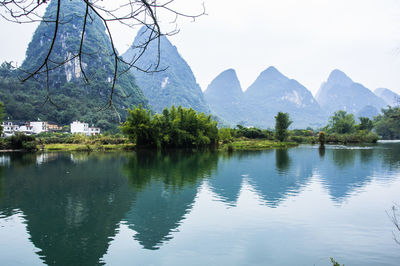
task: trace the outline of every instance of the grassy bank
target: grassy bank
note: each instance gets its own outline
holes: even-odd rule
[[[221,147],[222,150],[259,150],[283,148],[288,148],[298,146],[298,144],[293,142],[279,142],[270,140],[260,139],[236,139],[231,142],[232,143],[223,144]]]
[[[40,145],[39,149],[46,151],[121,151],[132,150],[135,148],[135,144],[123,143],[125,144],[70,144],[57,143],[53,144],[48,144]]]

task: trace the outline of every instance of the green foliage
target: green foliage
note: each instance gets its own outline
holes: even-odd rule
[[[326,143],[340,143],[344,144],[357,143],[376,143],[379,138],[377,134],[372,132],[368,132],[361,130],[351,134],[339,134],[335,133],[327,135],[326,138]]]
[[[238,139],[229,144],[228,144],[227,148],[228,152],[230,150],[262,150],[278,148],[285,148],[294,147],[298,145],[297,143],[289,142],[278,142],[269,140],[251,139]]]
[[[140,106],[128,111],[129,115],[126,122],[122,126],[122,132],[126,135],[139,146],[144,146],[164,148],[169,147],[179,148],[186,147],[186,148],[193,147],[215,146],[218,142],[218,133],[217,122],[213,121],[210,116],[203,113],[198,113],[192,109],[188,109],[180,107],[176,108],[173,106],[169,109],[164,109],[162,113],[152,116],[151,112]]]
[[[324,132],[322,131],[318,133],[318,141],[321,146],[322,146],[324,145],[326,141],[326,137]]]
[[[266,130],[262,130],[258,128],[254,127],[245,127],[241,125],[237,125],[237,129],[233,130],[232,135],[237,138],[243,137],[251,139],[260,139],[258,138],[265,139],[273,139],[273,135],[272,131]]]
[[[357,129],[360,130],[364,130],[368,132],[369,132],[373,129],[374,125],[373,126],[373,121],[367,117],[359,117],[360,122],[361,123],[357,125]]]
[[[393,107],[393,108],[389,106],[387,109],[382,109],[382,114],[377,116],[374,120],[375,126],[375,130],[379,136],[380,135],[383,139],[400,139],[400,107]]]
[[[37,146],[36,148],[37,143],[35,138],[36,137],[23,134],[16,134],[16,135],[9,137],[0,139],[0,149],[5,150],[18,150],[33,151],[37,151]]]
[[[278,113],[275,117],[275,136],[277,140],[282,141],[286,140],[288,136],[288,132],[287,130],[290,125],[293,122],[289,120],[289,115],[288,113],[278,112]]]
[[[122,128],[122,132],[129,137],[130,140],[140,146],[146,145],[153,146],[156,142],[156,133],[153,127],[153,123],[152,119],[151,112],[145,109],[141,105],[132,110],[128,110],[128,116],[127,121],[123,124]]]
[[[347,114],[347,112],[342,110],[338,110],[340,111],[335,112],[333,116],[330,117],[329,122],[329,132],[332,133],[345,134],[349,133],[353,133],[355,130],[355,126],[356,122],[353,114]]]
[[[336,261],[331,257],[330,260],[333,266],[344,266],[344,264],[342,265]]]
[[[218,133],[219,139],[223,144],[232,142],[233,138],[231,133],[231,129],[229,128],[220,128]]]
[[[123,144],[127,143],[127,139],[118,134],[112,135],[109,134],[105,135],[104,134],[92,136],[88,136],[81,134],[60,133],[54,132],[56,133],[41,133],[36,136],[37,141],[41,144],[85,144],[96,145]]]

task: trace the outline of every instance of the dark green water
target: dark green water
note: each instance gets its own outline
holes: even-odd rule
[[[207,152],[189,153],[178,152],[164,153],[143,152],[119,154],[52,153],[44,154],[0,154],[0,265],[183,265],[330,265],[329,256],[347,265],[400,265],[400,247],[393,239],[394,226],[387,213],[395,202],[400,203],[400,144],[379,144],[371,147],[349,147],[328,146],[323,150],[310,146],[303,146],[287,150],[274,150],[258,152],[218,153]]]

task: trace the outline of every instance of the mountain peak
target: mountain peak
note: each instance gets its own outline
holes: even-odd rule
[[[241,94],[242,92],[241,86],[235,71],[234,69],[227,69],[219,74],[216,78],[215,77],[207,88],[205,92],[205,94],[213,94],[217,93],[217,94],[222,93],[227,95],[225,96],[232,94],[232,93],[237,94]]]
[[[156,40],[157,34],[152,35],[152,29],[145,26],[142,26],[134,40],[133,45],[121,56],[129,62],[137,58],[136,66],[142,69],[149,69],[150,74],[132,68],[131,72],[135,75],[137,84],[141,87],[150,104],[155,112],[161,112],[165,108],[169,108],[174,105],[193,109],[200,112],[209,113],[210,109],[205,101],[203,94],[190,67],[179,53],[177,48],[170,42],[166,36],[161,36],[159,42]],[[143,49],[147,42],[146,50]],[[147,43],[151,35],[151,41]],[[163,70],[154,72],[151,70]],[[157,69],[154,68],[158,65]]]
[[[331,83],[343,85],[348,85],[353,83],[353,81],[342,71],[338,69],[334,69],[330,74],[328,78],[328,83]]]
[[[243,120],[243,103],[242,105],[244,93],[243,92],[235,70],[233,69],[227,69],[221,73],[215,78],[211,82],[204,93],[205,98],[209,104],[214,113],[223,121],[227,123],[231,123],[234,125],[239,122]]]
[[[260,76],[272,78],[279,78],[284,77],[286,78],[282,73],[277,70],[278,69],[273,66],[271,66],[269,67],[260,74]]]

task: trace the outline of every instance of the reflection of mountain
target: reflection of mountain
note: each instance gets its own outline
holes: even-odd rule
[[[291,149],[293,150],[285,151],[275,150],[275,160],[273,159],[274,154],[272,152],[267,154],[266,155],[250,161],[248,165],[250,181],[269,207],[277,207],[279,203],[291,195],[295,195],[299,193],[301,189],[312,175],[312,154],[306,149]]]
[[[370,182],[373,177],[373,173],[381,168],[381,161],[375,153],[376,149],[334,149],[327,147],[325,154],[325,159],[320,161],[318,164],[318,171],[324,185],[329,191],[329,193],[334,200],[340,202],[342,201],[355,191],[360,189]]]
[[[218,172],[209,181],[210,186],[213,192],[217,194],[221,200],[231,206],[235,206],[238,199],[243,179],[243,171],[241,161],[236,155],[231,158],[224,159],[220,157],[220,162],[218,166]]]
[[[41,250],[39,254],[46,264],[57,265],[95,265],[107,250],[110,237],[114,236],[119,223],[129,209],[134,197],[133,191],[128,187],[126,178],[118,173],[121,166],[119,158],[105,158],[101,160],[96,157],[92,157],[84,164],[74,164],[66,154],[54,161],[37,166],[34,162],[23,167],[13,166],[5,170],[4,187],[3,197],[0,201],[0,213],[11,215],[16,210],[20,210],[24,213],[31,239],[34,245]],[[28,157],[36,161],[34,156],[25,155],[19,161],[30,161]]]
[[[276,207],[279,203],[290,195],[296,195],[307,182],[312,173],[312,161],[309,156],[309,149],[295,149],[290,151],[284,150],[271,150],[262,152],[248,153],[236,153],[232,155],[228,161],[219,165],[217,174],[209,181],[211,188],[222,200],[230,205],[235,205],[238,198],[243,178],[247,178],[249,182],[260,195],[267,205],[271,207]]]
[[[136,199],[129,212],[126,217],[126,221],[131,229],[133,229],[136,233],[135,237],[145,249],[158,249],[165,242],[172,238],[170,233],[177,229],[187,213],[189,213],[196,197],[198,188],[203,178],[209,177],[217,165],[218,153],[196,153],[176,152],[164,154],[153,152],[138,152],[135,156],[131,157],[128,163],[124,165],[124,170],[136,191]]]

